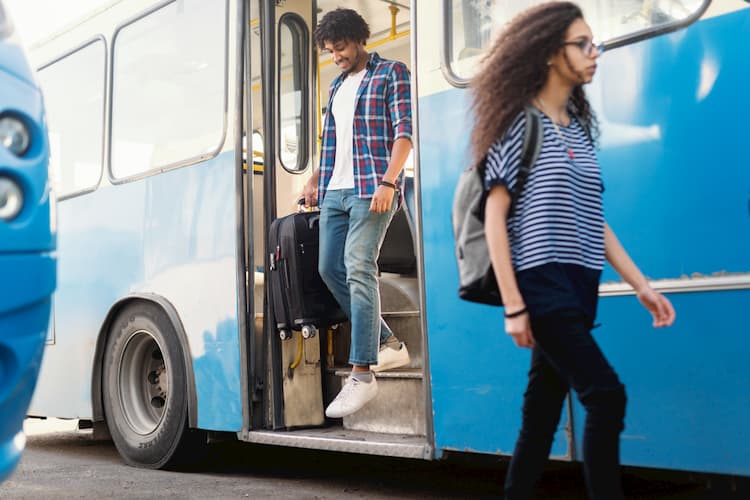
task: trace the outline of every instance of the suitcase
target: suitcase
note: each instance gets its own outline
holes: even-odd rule
[[[296,213],[276,220],[271,224],[269,239],[269,290],[273,317],[280,336],[283,340],[292,338],[292,330],[300,330],[304,338],[315,337],[317,330],[348,320],[319,275],[318,268],[319,242],[319,211]]]

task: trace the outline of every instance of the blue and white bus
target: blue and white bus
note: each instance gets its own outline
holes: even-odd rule
[[[59,291],[32,415],[76,418],[95,427],[106,425],[126,463],[150,468],[177,465],[215,432],[248,442],[426,459],[464,452],[509,455],[516,439],[529,356],[502,333],[501,309],[459,301],[450,214],[454,185],[469,161],[468,140],[471,127],[466,86],[496,28],[529,3],[478,0],[285,0],[131,0],[116,1],[35,47],[33,55],[48,104],[52,158],[59,203]],[[629,404],[621,458],[628,465],[750,476],[750,395],[745,360],[750,358],[750,330],[742,313],[750,302],[750,175],[741,120],[750,114],[750,100],[743,99],[750,71],[750,4],[740,0],[582,0],[587,19],[606,46],[597,78],[588,90],[602,126],[601,159],[608,219],[657,289],[668,294],[678,311],[679,322],[668,331],[654,331],[632,292],[607,268],[602,285],[598,339],[628,388]],[[310,35],[321,15],[339,6],[354,8],[371,24],[370,51],[406,62],[412,71],[415,155],[407,183],[407,208],[399,217],[408,234],[386,239],[385,249],[399,265],[380,267],[384,318],[408,345],[413,360],[407,369],[380,374],[378,400],[343,420],[326,420],[323,411],[346,375],[347,325],[305,339],[299,331],[282,341],[268,317],[265,242],[271,220],[294,211],[294,201],[319,158],[318,140],[328,87],[337,72],[328,57],[317,54]],[[580,460],[583,412],[573,397],[568,401],[551,455],[560,460]]]
[[[23,423],[37,380],[50,320],[52,297],[56,280],[54,206],[48,182],[48,143],[42,96],[8,14],[0,0],[0,275],[1,279],[0,292],[0,482],[12,473],[21,456],[25,443]]]

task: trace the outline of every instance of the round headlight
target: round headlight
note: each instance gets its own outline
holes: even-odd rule
[[[17,156],[22,156],[27,152],[30,144],[30,134],[25,124],[20,119],[10,116],[0,117],[0,143],[7,149]]]
[[[23,192],[20,186],[13,180],[7,177],[0,177],[0,221],[9,221],[15,218],[20,212],[23,205]]]

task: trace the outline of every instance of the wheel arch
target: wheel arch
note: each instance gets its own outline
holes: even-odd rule
[[[109,338],[111,325],[120,312],[130,305],[138,302],[151,303],[159,307],[166,315],[173,326],[182,346],[183,359],[187,381],[188,415],[188,425],[192,428],[197,428],[197,399],[191,351],[184,328],[176,309],[165,297],[156,294],[144,293],[134,293],[121,298],[111,306],[99,330],[96,346],[92,374],[92,408],[94,421],[104,421],[102,385],[102,379],[104,352]]]

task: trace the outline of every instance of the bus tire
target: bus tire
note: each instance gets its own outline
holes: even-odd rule
[[[174,327],[162,309],[153,303],[139,302],[127,306],[117,317],[112,324],[104,357],[102,388],[105,417],[109,431],[119,453],[129,465],[153,469],[174,468],[190,462],[191,449],[201,442],[202,433],[188,429],[188,384],[182,348]]]

